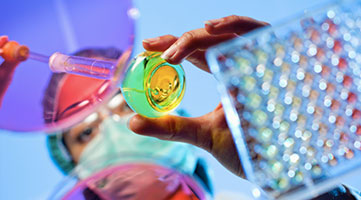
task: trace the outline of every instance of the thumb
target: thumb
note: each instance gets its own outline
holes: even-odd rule
[[[8,36],[0,36],[0,48],[2,48],[8,41]]]
[[[191,118],[175,116],[169,115],[154,119],[155,118],[148,118],[138,115],[134,115],[129,121],[129,128],[134,132],[143,135],[152,136],[163,140],[167,140],[183,142],[191,144],[209,150],[212,143],[209,131],[205,128],[208,126],[202,126],[202,122],[201,118]]]

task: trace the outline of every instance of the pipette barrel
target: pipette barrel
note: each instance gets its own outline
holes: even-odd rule
[[[54,72],[65,72],[85,76],[91,77],[99,79],[112,79],[116,68],[115,62],[94,59],[76,56],[70,56],[59,53],[54,53],[49,60],[49,65],[50,69]]]

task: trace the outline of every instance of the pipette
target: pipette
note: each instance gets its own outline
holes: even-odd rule
[[[20,45],[14,41],[9,41],[2,49],[2,56],[5,60],[10,61],[23,61],[29,58],[30,59],[40,61],[48,64],[51,71],[58,73],[63,72],[85,76],[100,79],[109,79],[113,78],[116,70],[116,66],[115,62],[83,57],[75,56],[70,56],[56,52],[50,56],[46,56],[35,52],[30,52],[28,46]]]
[[[99,79],[110,79],[114,77],[114,73],[116,68],[115,62],[100,60],[90,58],[75,56],[70,56],[62,54],[57,52],[51,55],[49,59],[49,65],[50,69],[54,72],[65,72],[75,74],[82,75]]]

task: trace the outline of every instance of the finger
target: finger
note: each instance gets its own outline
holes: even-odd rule
[[[178,40],[178,37],[171,35],[165,35],[159,37],[147,39],[143,40],[143,46],[146,50],[151,51],[163,52],[167,49]],[[210,72],[207,63],[205,59],[205,52],[203,51],[196,51],[188,57],[187,58],[188,62],[189,61],[196,66],[205,71]]]
[[[168,49],[171,45],[175,43],[178,39],[176,36],[170,35],[166,35],[158,37],[143,40],[143,45],[146,50],[151,51],[155,51],[162,52]],[[203,51],[196,51],[187,57],[188,62],[189,61],[196,66],[205,71],[210,72],[205,57],[205,52]]]
[[[230,39],[236,37],[236,34],[210,35],[206,30],[202,28],[203,29],[196,29],[185,33],[173,44],[162,54],[162,58],[168,62],[172,64],[178,64],[184,59],[191,54],[197,50],[204,50],[214,45],[219,43]]]
[[[143,40],[143,46],[146,50],[151,51],[155,51],[162,52],[166,50],[173,44],[178,40],[178,37],[171,35],[165,35],[159,37],[147,39]],[[200,50],[194,52],[186,58],[189,61],[196,66],[203,70],[207,72],[210,72],[208,65],[205,58],[205,51]]]
[[[157,51],[162,52],[166,50],[168,48],[175,42],[176,42],[178,38],[172,35],[166,35],[162,36],[154,38],[146,39],[142,41],[143,45],[144,48],[149,51]]]
[[[248,17],[233,15],[230,16],[218,19],[206,21],[205,24],[205,28],[208,33],[219,35],[217,34],[236,33],[237,35],[241,35],[256,29],[262,27],[269,25],[268,23],[256,20]]]
[[[205,149],[209,151],[211,144],[211,138],[208,134],[207,130],[203,128],[208,126],[202,126],[201,118],[190,118],[174,116],[165,116],[160,118],[154,119],[143,117],[139,115],[136,115],[130,119],[129,124],[129,128],[136,133],[143,135],[151,136],[156,137],[160,139],[167,140],[184,142],[192,144]]]
[[[0,56],[2,53],[2,49],[1,49],[8,41],[8,36],[0,36]]]
[[[8,36],[0,36],[0,48],[4,47],[2,46],[5,45],[6,42],[7,44],[8,40]]]

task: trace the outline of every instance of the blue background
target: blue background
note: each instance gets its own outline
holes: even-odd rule
[[[178,36],[188,30],[204,27],[204,21],[234,14],[248,16],[274,24],[285,18],[301,12],[305,9],[315,5],[316,1],[312,0],[251,0],[181,0],[177,1],[161,0],[154,1],[136,0],[134,5],[140,10],[140,15],[136,25],[136,34],[135,53],[143,51],[140,40],[166,34],[172,34]],[[48,155],[43,134],[15,134],[1,130],[0,139],[0,199],[46,199],[63,176],[52,163]],[[187,90],[181,107],[186,109],[192,116],[199,116],[211,111],[219,103],[220,99],[216,89],[216,83],[212,76],[195,68],[185,61],[184,66],[187,77]],[[250,194],[251,184],[231,174],[220,165],[207,153],[202,151],[201,154],[205,155],[213,171],[214,184],[216,192],[219,196],[228,192]],[[5,19],[0,20],[0,35],[7,34],[11,37],[14,33],[19,39],[22,34],[32,34],[21,32],[21,27],[15,27],[11,30],[2,30],[1,25]],[[346,179],[347,183],[361,190],[360,176]],[[12,13],[11,10],[7,10],[7,2],[1,0],[1,12],[6,12],[13,17],[20,16],[21,12]],[[41,5],[41,1],[31,1],[35,11]],[[65,1],[67,7],[78,6],[82,5],[70,4],[74,1]],[[100,6],[108,1],[96,1]],[[105,30],[97,30],[95,26],[94,31],[112,31],[111,29]],[[31,18],[28,25],[32,23]]]

